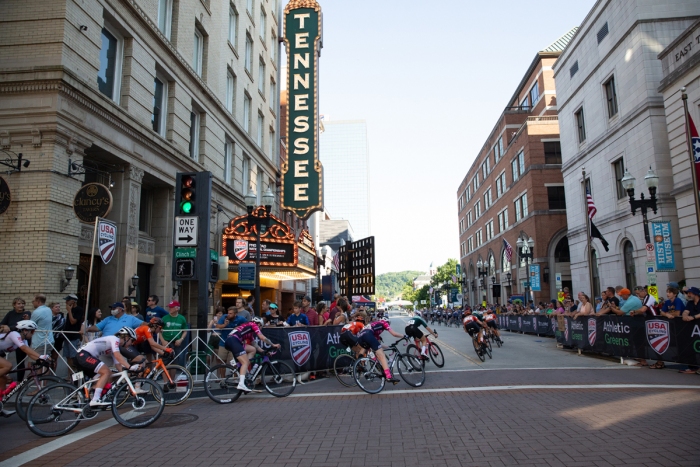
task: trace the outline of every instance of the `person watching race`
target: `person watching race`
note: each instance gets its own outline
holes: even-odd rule
[[[256,351],[261,353],[265,351],[257,346],[254,339],[256,335],[262,342],[278,349],[281,348],[281,344],[273,344],[267,337],[263,335],[259,328],[265,325],[261,317],[254,317],[252,321],[247,322],[235,328],[227,337],[225,343],[225,349],[231,351],[240,364],[240,380],[237,389],[248,393],[252,391],[245,385],[245,377],[250,363],[250,359],[255,356]]]
[[[101,356],[111,356],[116,367],[120,371],[124,368],[128,368],[132,371],[138,371],[141,365],[135,364],[130,367],[127,361],[120,351],[120,348],[130,346],[137,337],[133,329],[129,327],[122,327],[115,335],[98,338],[88,343],[79,349],[76,361],[78,368],[84,372],[89,378],[96,374],[100,376],[95,384],[94,396],[90,402],[91,407],[107,406],[112,403],[101,400],[102,392],[111,376],[111,372],[108,366],[103,363],[100,359]]]
[[[473,314],[470,310],[465,311],[466,315],[463,320],[463,324],[465,332],[472,336],[474,332],[478,332],[478,339],[479,343],[483,345],[484,342],[483,337],[483,328],[484,324],[480,321],[478,317]]]
[[[388,323],[382,319],[368,324],[358,335],[358,343],[365,348],[369,348],[374,352],[383,368],[386,380],[395,384],[399,382],[400,380],[392,375],[388,365],[388,361],[379,341],[383,332],[386,331],[395,337],[403,338],[404,336],[392,330]]]
[[[30,320],[19,320],[14,327],[18,330],[0,334],[0,352],[8,353],[19,350],[23,351],[28,357],[34,360],[44,360],[50,363],[50,359],[49,355],[41,355],[29,346],[28,342],[32,337],[37,327],[35,322]],[[12,370],[12,363],[0,355],[0,397],[11,392],[17,386],[17,382],[13,382],[7,387],[8,378],[5,376]],[[14,411],[7,411],[3,409],[0,413],[3,417],[8,417],[15,413]]]
[[[408,320],[408,324],[405,328],[405,334],[416,339],[420,339],[421,345],[421,356],[424,360],[428,358],[428,351],[427,338],[419,328],[421,325],[432,335],[437,339],[438,335],[436,331],[432,330],[424,319],[417,315]]]

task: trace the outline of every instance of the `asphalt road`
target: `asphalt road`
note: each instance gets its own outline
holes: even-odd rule
[[[579,466],[634,465],[643,466],[700,465],[700,450],[696,434],[700,429],[700,376],[682,375],[673,369],[653,370],[622,365],[618,361],[557,349],[553,339],[503,332],[504,348],[495,348],[493,360],[478,361],[467,335],[461,329],[438,326],[439,342],[446,356],[446,366],[440,370],[428,363],[426,384],[416,389],[402,383],[385,389],[380,395],[368,395],[355,388],[346,388],[330,377],[298,386],[290,398],[276,399],[265,393],[241,397],[235,404],[220,406],[204,398],[193,398],[181,406],[167,409],[159,421],[147,429],[129,431],[104,414],[61,438],[43,439],[32,434],[17,417],[0,420],[0,467],[26,465],[64,466],[124,465],[349,466],[505,466],[516,465]],[[392,327],[402,331],[406,317],[392,316]]]

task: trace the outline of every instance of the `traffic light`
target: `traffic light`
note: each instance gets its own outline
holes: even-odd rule
[[[196,202],[196,185],[197,173],[178,173],[176,177],[176,188],[178,191],[177,206],[177,215],[197,215]]]

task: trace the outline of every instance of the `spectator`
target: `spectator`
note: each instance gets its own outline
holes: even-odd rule
[[[625,299],[622,297],[621,292],[622,291],[624,287],[620,285],[619,285],[615,287],[615,294],[618,299],[620,309],[623,307]]]
[[[350,322],[349,317],[347,313],[349,306],[348,300],[344,297],[340,297],[337,302],[335,310],[335,314],[333,314],[333,309],[328,319],[332,319],[332,325],[346,324]]]
[[[588,296],[582,292],[579,292],[578,297],[581,304],[580,310],[573,315],[571,318],[576,319],[581,316],[585,316],[594,315],[595,313],[591,304]]]
[[[54,341],[54,345],[51,350],[52,368],[55,372],[58,361],[58,357],[64,344],[64,336],[60,333],[64,328],[66,321],[64,314],[60,310],[60,303],[56,302],[52,302],[47,305],[52,310],[52,326]]]
[[[642,302],[636,295],[631,295],[631,290],[624,288],[619,291],[619,293],[622,298],[620,301],[621,304],[620,308],[612,308],[612,312],[617,315],[630,315],[630,313],[641,308],[642,306]]]
[[[129,310],[129,314],[139,319],[143,320],[143,316],[142,316],[140,307],[137,302],[133,301],[132,300]]]
[[[278,313],[278,308],[276,304],[272,303],[269,305],[269,309],[266,315],[266,321],[267,325],[272,326],[284,326],[284,321]]]
[[[227,309],[227,314],[220,317],[215,327],[220,331],[218,332],[220,339],[217,354],[222,361],[228,364],[235,358],[232,352],[226,349],[225,344],[225,340],[233,329],[237,326],[246,322],[244,317],[240,316],[237,316],[237,309],[234,305]],[[242,300],[242,298],[237,298],[237,300]]]
[[[600,297],[596,297],[595,299],[596,305],[595,310],[597,314],[600,310],[602,306],[602,298]]]
[[[248,322],[255,314],[254,306],[255,304],[255,298],[253,294],[250,294],[246,299],[245,309],[249,312],[250,316],[249,315]]]
[[[271,303],[272,302],[268,299],[261,301],[261,314],[263,317],[269,312],[269,308]]]
[[[682,301],[678,296],[679,294],[679,289],[672,287],[668,287],[666,293],[667,291],[667,300],[665,301],[660,314],[665,317],[672,319],[680,316],[683,311],[685,310],[685,306]]]
[[[52,322],[53,314],[50,308],[45,305],[46,301],[46,296],[42,294],[36,294],[33,303],[35,309],[31,314],[31,320],[35,322],[37,327],[32,339],[32,348],[41,355],[51,354],[49,348],[54,342],[52,327]]]
[[[329,308],[332,311],[337,305],[338,300],[340,297],[341,296],[337,293],[334,293],[333,298],[333,300]]]
[[[325,325],[329,320],[330,315],[328,307],[325,302],[319,302],[316,307],[316,310],[319,316],[319,322],[321,325]]]
[[[667,283],[667,288],[673,288],[679,290],[681,289],[679,283],[674,281]],[[677,294],[679,299],[684,303],[684,307],[687,301],[687,300],[684,295],[678,294]]]
[[[126,326],[135,329],[143,323],[143,321],[130,315],[125,314],[125,309],[123,303],[119,302],[116,302],[110,306],[111,316],[104,319],[95,325],[88,326],[87,332],[102,332],[103,336],[112,336],[116,334],[118,330]]]
[[[602,293],[603,302],[599,314],[604,314],[609,313],[612,307],[619,308],[619,301],[615,295],[615,290],[613,287],[609,287]]]
[[[102,317],[102,313],[100,309],[96,307],[88,309],[87,322],[87,328],[95,326],[100,322]],[[83,343],[87,343],[101,336],[101,332],[86,332],[85,327],[85,323],[81,328],[81,333],[83,337]]]
[[[214,314],[212,318],[208,323],[207,327],[210,331],[210,333],[207,344],[211,349],[211,351],[207,350],[208,358],[208,365],[210,366],[214,364],[214,360],[213,355],[218,354],[218,350],[220,345],[220,334],[218,331],[217,325],[219,321],[223,316],[225,311],[224,307],[218,306],[215,310]]]
[[[172,348],[175,354],[177,364],[184,366],[186,355],[184,344],[188,331],[188,326],[186,318],[179,314],[180,306],[178,301],[173,300],[168,304],[169,314],[162,318],[163,322],[163,329],[161,332],[161,342],[166,345]]]
[[[6,314],[0,322],[0,333],[4,333],[6,334],[12,331],[16,331],[16,325],[19,321],[31,319],[31,312],[25,309],[26,301],[20,297],[16,297],[12,302],[13,309]],[[17,363],[17,369],[24,369],[25,367],[24,359],[26,358],[26,354],[19,348],[15,350],[15,356]],[[24,378],[24,371],[18,371],[18,381],[22,381]],[[31,346],[31,339],[29,342],[29,346]]]
[[[311,300],[310,296],[306,295],[305,295],[302,300],[302,304],[301,311],[302,314],[307,314],[308,312],[311,308]]]
[[[655,307],[656,303],[656,300],[654,296],[648,294],[646,287],[642,286],[636,286],[635,290],[637,297],[641,300],[642,306],[636,310],[630,311],[630,316],[649,316],[649,317],[657,315]]]
[[[77,367],[74,360],[77,356],[77,349],[81,346],[82,336],[81,332],[83,322],[85,319],[85,313],[83,308],[78,306],[78,296],[71,294],[64,298],[66,305],[66,317],[64,330],[66,341],[63,347],[63,355],[70,367],[75,371]]]
[[[159,301],[159,297],[156,295],[150,295],[147,299],[147,306],[145,310],[145,317],[148,322],[150,322],[150,319],[154,317],[162,318],[169,313],[164,309],[158,305]]]
[[[319,313],[312,307],[311,307],[307,310],[306,315],[310,326],[318,326],[319,324]]]
[[[302,302],[295,301],[293,305],[293,313],[288,317],[287,322],[289,326],[309,326],[309,321],[307,316],[301,313],[302,309]]]
[[[246,305],[246,300],[242,297],[237,297],[235,302],[236,312],[236,317],[241,317],[246,320],[242,322],[249,322],[252,318],[251,314]]]

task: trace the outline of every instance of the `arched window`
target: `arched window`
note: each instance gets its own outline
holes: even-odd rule
[[[496,266],[495,259],[493,254],[492,253],[489,257],[489,273],[489,277],[494,277],[496,272]]]
[[[570,258],[568,238],[566,236],[560,239],[555,248],[554,254],[555,262],[570,262]]]
[[[636,270],[634,260],[634,249],[632,244],[628,239],[623,245],[623,250],[625,270],[626,280],[626,285],[630,290],[634,290],[637,285],[636,280]]]
[[[501,258],[501,270],[503,274],[505,274],[511,271],[511,266],[512,268],[511,262],[508,258],[505,250],[503,250]]]

